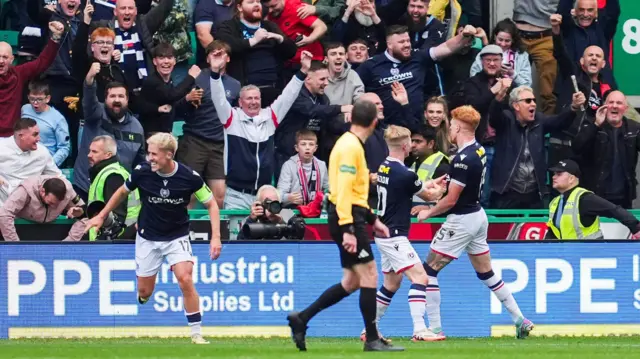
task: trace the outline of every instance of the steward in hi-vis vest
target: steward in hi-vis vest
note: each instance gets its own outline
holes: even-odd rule
[[[438,178],[448,173],[450,160],[447,155],[440,151],[437,145],[437,130],[426,123],[419,128],[418,132],[413,132],[411,137],[412,143],[412,150],[411,155],[407,160],[406,165],[417,173],[418,177],[423,183],[429,180]],[[414,206],[425,205],[428,204],[419,197],[414,196],[413,201]]]
[[[629,229],[633,238],[640,238],[640,222],[628,211],[596,195],[592,192],[579,186],[580,169],[577,163],[572,160],[564,160],[549,169],[554,172],[553,181],[553,187],[561,194],[551,201],[549,209],[549,219],[547,223],[549,229],[544,239],[578,240],[603,239],[603,234],[600,229],[600,216],[616,219]]]

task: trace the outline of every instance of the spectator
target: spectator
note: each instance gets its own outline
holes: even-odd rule
[[[267,19],[275,23],[281,29],[284,34],[296,43],[297,51],[294,57],[287,62],[287,67],[291,68],[295,71],[299,68],[301,51],[309,51],[312,55],[314,60],[322,61],[324,58],[324,53],[322,45],[319,40],[327,31],[327,26],[324,22],[314,15],[310,15],[302,18],[300,11],[304,4],[299,0],[267,0],[263,2],[268,9],[268,14]]]
[[[564,19],[561,28],[567,51],[571,60],[577,63],[587,47],[593,45],[598,46],[605,51],[605,59],[609,61],[609,47],[617,29],[620,13],[620,0],[607,0],[606,5],[603,9],[598,10],[598,0],[560,0],[557,12]]]
[[[407,28],[395,25],[387,28],[387,50],[382,54],[377,55],[359,67],[357,71],[367,91],[376,93],[382,99],[385,110],[385,119],[387,124],[394,124],[414,130],[419,124],[424,111],[424,88],[426,69],[436,61],[444,58],[461,49],[476,33],[476,29],[470,26],[461,34],[436,47],[422,50],[412,50]],[[403,112],[399,104],[393,98],[391,84],[397,81],[402,82],[409,95],[409,103],[412,113],[411,119],[402,116]]]
[[[55,21],[65,24],[67,32],[64,37],[60,40],[60,47],[55,59],[51,65],[44,73],[44,78],[51,88],[52,96],[51,103],[55,107],[62,113],[70,124],[71,129],[77,131],[78,127],[78,117],[68,109],[63,99],[68,96],[77,96],[79,89],[79,83],[72,75],[72,49],[79,24],[83,22],[83,14],[80,10],[81,0],[59,0],[55,6],[50,6],[40,7],[38,23],[42,29],[46,29],[46,24],[51,21]]]
[[[347,62],[351,65],[353,70],[356,70],[358,66],[370,58],[367,45],[367,42],[361,39],[356,39],[348,44],[347,51]]]
[[[583,164],[586,173],[592,174],[583,178],[585,188],[591,190],[608,201],[627,209],[632,208],[632,201],[637,197],[636,188],[637,183],[636,174],[636,166],[640,149],[640,125],[634,121],[627,119],[624,114],[628,107],[624,94],[619,91],[613,91],[607,96],[605,104],[598,109],[594,121],[587,120],[583,122],[577,135],[572,143],[572,147],[576,154],[586,159]]]
[[[115,19],[109,20],[93,21],[91,30],[100,27],[107,27],[115,31],[115,49],[119,50],[122,54],[118,62],[120,66],[124,71],[127,86],[132,89],[131,93],[137,93],[142,84],[142,80],[148,76],[148,72],[153,68],[150,56],[153,48],[153,36],[160,28],[172,10],[174,0],[160,0],[156,6],[143,15],[139,15],[135,0],[116,0]]]
[[[325,143],[321,135],[327,128],[344,127],[344,116],[337,116],[351,113],[352,105],[331,105],[328,97],[324,94],[324,90],[328,83],[329,73],[325,64],[318,61],[312,61],[304,84],[291,108],[275,132],[276,154],[276,178],[279,178],[279,170],[286,161],[295,154],[296,132],[304,128],[311,130],[317,135],[320,148],[319,158],[327,162],[333,143]]]
[[[301,205],[307,205],[314,201],[317,195],[328,191],[328,179],[326,163],[313,155],[318,148],[318,140],[315,132],[308,129],[301,129],[296,134],[296,140],[295,149],[297,153],[283,164],[278,181],[278,190],[281,197],[283,206],[291,207],[295,208]]]
[[[63,214],[70,218],[78,218],[84,214],[84,208],[85,204],[74,191],[71,184],[65,179],[56,177],[42,176],[35,176],[26,179],[12,192],[0,210],[0,230],[5,241],[20,241],[15,226],[15,218],[21,218],[40,223],[50,223],[56,221],[59,215]],[[83,237],[86,224],[86,219],[74,222],[65,241],[79,241]]]
[[[554,56],[557,61],[559,72],[562,75],[556,80],[556,92],[559,111],[569,105],[571,101],[567,94],[574,92],[573,83],[571,79],[572,75],[576,76],[578,86],[588,99],[586,107],[587,115],[592,118],[594,118],[598,109],[604,101],[603,96],[610,90],[617,90],[617,84],[610,69],[606,67],[605,51],[601,48],[595,45],[586,47],[579,61],[575,62],[572,60],[567,51],[561,30],[562,16],[554,13],[551,17],[553,36],[554,52]]]
[[[116,34],[111,28],[105,27],[100,27],[96,28],[89,34],[92,18],[90,5],[85,7],[83,21],[78,27],[73,49],[74,56],[72,57],[73,65],[73,75],[79,83],[83,83],[87,73],[93,63],[98,62],[101,64],[101,70],[96,77],[97,92],[99,101],[104,103],[104,90],[107,84],[111,82],[117,82],[125,84],[130,89],[135,88],[134,84],[128,84],[123,70],[119,63],[122,55],[121,51],[115,49],[115,44]],[[90,40],[90,47],[91,55],[86,51]],[[78,109],[77,103],[75,104],[76,111]]]
[[[207,47],[214,39],[215,28],[225,21],[232,19],[235,9],[235,0],[202,0],[197,2],[194,13],[194,17],[195,29],[198,42],[196,59],[198,64],[206,64],[206,51]]]
[[[532,82],[531,67],[528,53],[524,50],[524,46],[519,36],[519,32],[515,24],[511,19],[504,19],[496,24],[496,26],[492,33],[491,43],[498,45],[503,50],[501,73],[502,77],[508,77],[512,79],[515,86],[532,86]],[[482,58],[478,54],[470,72],[471,77],[475,75],[483,70]]]
[[[410,0],[406,1],[394,1],[385,7],[380,13],[386,25],[398,25],[407,26],[412,48],[417,49],[433,47],[438,45],[446,41],[446,26],[438,19],[428,14],[430,0]]]
[[[203,70],[196,78],[196,86],[202,89],[202,97],[199,105],[195,106],[192,102],[182,101],[180,106],[185,113],[184,118],[186,119],[183,129],[184,133],[176,154],[176,159],[198,172],[205,181],[212,191],[219,208],[223,208],[223,203],[226,191],[224,158],[225,154],[225,144],[224,129],[213,102],[211,88],[211,72],[208,68]],[[241,87],[240,83],[226,73],[226,65],[230,60],[230,49],[227,44],[215,39],[207,48],[209,62],[220,57],[222,65],[219,72],[227,102],[233,105],[237,103]]]
[[[267,20],[262,20],[262,6],[259,0],[238,0],[236,5],[237,11],[237,16],[222,23],[218,29],[217,34],[218,39],[223,41],[231,47],[231,61],[227,69],[228,74],[239,81],[243,86],[251,84],[256,86],[260,91],[263,105],[268,106],[276,99],[281,92],[280,77],[279,71],[281,64],[295,56],[297,49],[294,41],[285,36],[275,23]]]
[[[436,146],[440,152],[441,151],[447,155],[451,155],[453,150],[455,150],[449,139],[449,122],[448,113],[449,115],[448,105],[444,97],[440,96],[441,97],[432,97],[426,102],[424,115],[426,124],[436,130]]]
[[[552,201],[549,209],[550,215],[547,223],[548,229],[544,239],[578,240],[589,239],[603,239],[603,234],[600,228],[599,216],[614,218],[627,227],[633,235],[633,239],[640,239],[640,223],[633,214],[579,186],[579,178],[581,173],[577,163],[571,160],[563,160],[549,170],[554,171],[553,186],[561,194]]]
[[[224,209],[249,209],[253,203],[259,187],[271,182],[275,171],[274,156],[274,132],[284,118],[296,99],[302,87],[311,62],[311,54],[303,51],[301,72],[297,73],[270,107],[261,109],[261,92],[259,88],[253,85],[243,87],[240,92],[239,107],[233,108],[227,100],[220,76],[220,72],[226,63],[226,58],[209,56],[211,72],[211,91],[212,99],[220,120],[225,128],[226,150],[226,162],[227,189],[224,202]]]
[[[449,173],[449,158],[446,153],[441,150],[437,141],[437,130],[428,124],[423,124],[417,132],[411,134],[411,154],[406,161],[408,166],[416,172],[420,180],[424,182],[429,180],[438,178]],[[414,207],[411,214],[416,214],[422,210],[427,208],[423,207],[425,201],[417,196],[413,196]]]
[[[51,41],[49,41],[40,55],[36,60],[16,66],[11,65],[14,60],[12,47],[6,42],[0,42],[0,96],[3,100],[0,106],[0,137],[7,137],[13,134],[14,125],[20,116],[23,92],[25,84],[37,77],[47,69],[53,62],[57,53],[64,29],[64,25],[59,22],[52,22],[48,24],[51,32]]]
[[[194,65],[189,69],[189,73],[178,85],[174,87],[172,79],[176,64],[176,59],[174,47],[169,43],[164,42],[157,45],[153,51],[153,63],[156,70],[144,80],[140,93],[139,119],[144,129],[146,138],[157,132],[171,132],[176,113],[175,108],[178,101],[188,96],[187,101],[191,100],[194,95],[189,94],[195,83],[195,79],[201,72],[200,68]]]
[[[89,184],[89,165],[87,155],[92,139],[100,135],[106,135],[116,138],[120,163],[130,172],[132,167],[138,163],[144,161],[146,155],[144,147],[144,135],[143,128],[135,117],[129,112],[128,105],[129,99],[126,87],[119,83],[111,83],[106,86],[104,104],[98,102],[95,79],[101,68],[100,63],[94,63],[87,74],[84,84],[84,95],[82,99],[82,104],[85,123],[78,158],[74,166],[74,178],[73,183],[75,191],[84,199],[88,197]]]
[[[117,155],[117,144],[113,137],[106,135],[101,135],[93,138],[88,152],[89,176],[91,183],[88,195],[88,204],[98,201],[106,203],[125,182],[131,174],[119,163]],[[141,207],[139,192],[137,189],[129,194],[128,199],[120,203],[112,212],[114,216],[114,221],[118,223],[118,227],[124,228],[118,237],[120,239],[135,239],[136,230],[134,224],[136,223]],[[89,232],[89,240],[92,241],[98,239],[98,231],[93,227]]]
[[[340,43],[333,43],[325,44],[325,62],[327,63],[329,74],[328,83],[325,89],[325,93],[329,99],[331,104],[336,105],[352,105],[360,95],[364,93],[364,86],[358,74],[352,69],[352,65],[346,60],[345,47]]]
[[[270,185],[262,185],[257,192],[255,200],[250,207],[251,208],[250,215],[245,220],[242,227],[243,229],[238,233],[237,240],[250,239],[255,239],[253,238],[249,238],[243,227],[248,224],[258,223],[283,224],[284,220],[280,215],[272,213],[269,209],[264,206],[264,201],[280,202],[280,196],[278,190],[274,187]]]
[[[537,74],[539,80],[538,84],[541,100],[541,109],[543,113],[550,115],[554,113],[556,105],[556,100],[553,91],[557,73],[557,65],[552,53],[555,48],[551,38],[552,35],[549,20],[550,16],[555,13],[558,7],[559,0],[515,0],[513,14],[513,19],[519,31],[519,35],[526,49],[535,65]],[[569,94],[573,93],[573,89],[567,93]]]
[[[187,60],[196,55],[192,53],[191,39],[188,30],[190,20],[188,16],[189,8],[188,0],[173,0],[173,7],[161,26],[153,35],[154,44],[168,43],[172,45],[176,62],[174,70],[172,74],[172,78],[175,83],[181,83],[188,75],[190,68]],[[157,6],[159,0],[153,0],[152,6]]]
[[[113,19],[114,14],[116,7],[117,0],[99,0],[97,1],[93,0],[92,3],[95,8],[94,21],[109,20]],[[146,14],[152,6],[152,0],[135,0],[136,7],[139,14]]]
[[[571,109],[567,109],[560,114],[548,117],[537,110],[533,89],[525,86],[514,88],[509,97],[510,110],[503,110],[501,104],[497,100],[492,101],[489,117],[489,122],[496,132],[495,141],[495,156],[493,165],[491,169],[491,207],[499,209],[537,209],[544,208],[543,201],[549,191],[546,185],[546,177],[547,163],[545,151],[545,135],[550,132],[569,127],[576,116],[576,112],[586,101],[584,94],[580,92],[574,94]],[[508,78],[500,82],[503,88],[510,84]]]
[[[459,90],[469,78],[470,71],[471,67],[481,50],[473,46],[473,42],[470,42],[465,45],[457,52],[448,57],[446,61],[439,63],[441,71],[444,90],[445,95],[449,97]],[[486,34],[483,29],[477,29],[476,38],[481,38],[484,46],[488,45],[488,41],[486,38]],[[462,22],[456,33],[461,34],[465,26]]]
[[[345,6],[345,0],[303,0],[304,4],[297,11],[300,17],[304,19],[308,16],[314,15],[320,18],[328,26],[334,23],[339,17]]]
[[[351,44],[357,39],[363,40],[366,44],[368,51],[368,56],[373,56],[385,49],[384,38],[385,40],[385,27],[377,13],[374,0],[348,0],[346,9],[341,19],[335,22],[331,31],[331,41],[340,42],[344,44]]]
[[[476,129],[476,139],[482,145],[485,150],[486,168],[484,187],[481,198],[481,203],[484,208],[489,207],[489,198],[491,194],[491,177],[493,173],[492,166],[495,150],[496,134],[495,130],[491,125],[489,119],[490,106],[494,98],[501,102],[510,91],[512,86],[512,78],[500,78],[500,71],[502,62],[503,52],[499,46],[495,45],[488,45],[483,48],[479,55],[482,60],[483,67],[483,71],[468,79],[460,86],[452,96],[451,101],[451,107],[455,108],[464,105],[471,105],[480,113],[481,119],[479,124]]]
[[[0,208],[11,192],[26,179],[30,177],[44,175],[62,176],[60,169],[56,166],[50,153],[44,146],[37,144],[40,140],[39,129],[36,121],[29,118],[21,118],[15,123],[12,137],[0,138]]]
[[[28,99],[30,103],[23,106],[21,112],[21,117],[34,119],[37,123],[40,130],[40,141],[47,149],[52,156],[56,165],[60,167],[71,152],[71,148],[69,130],[66,120],[55,108],[48,104],[51,98],[49,87],[46,83],[34,80],[28,86],[29,90]]]
[[[449,39],[455,36],[456,32],[455,29],[457,29],[462,18],[462,10],[461,3],[464,1],[454,0],[430,0],[428,8],[429,14],[443,23],[447,32],[445,39]],[[471,21],[470,19],[466,23],[476,27],[482,27],[482,21]]]

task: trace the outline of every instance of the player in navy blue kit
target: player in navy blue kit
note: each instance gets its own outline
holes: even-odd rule
[[[458,151],[450,165],[447,194],[433,207],[418,214],[419,221],[445,213],[447,214],[446,220],[431,242],[430,251],[424,266],[428,276],[429,284],[427,291],[427,314],[432,331],[444,338],[440,318],[440,294],[437,277],[439,271],[466,251],[479,279],[492,291],[509,312],[516,327],[516,338],[525,339],[534,327],[533,323],[523,316],[511,292],[498,275],[493,272],[487,239],[488,222],[486,214],[479,201],[484,183],[486,168],[485,149],[475,141],[475,132],[480,120],[480,115],[472,106],[461,106],[452,111],[449,133],[451,143],[456,143]]]
[[[444,176],[439,179],[430,181],[423,185],[417,174],[405,166],[404,161],[409,155],[411,151],[411,131],[403,127],[392,125],[385,130],[384,136],[389,150],[389,155],[379,168],[377,175],[377,185],[378,199],[377,214],[389,229],[390,237],[386,238],[374,237],[376,245],[381,253],[381,265],[384,276],[384,283],[377,293],[377,307],[376,324],[385,313],[395,292],[399,289],[404,274],[412,282],[408,295],[409,306],[414,328],[412,341],[432,341],[435,335],[427,329],[424,319],[426,299],[427,275],[421,263],[420,258],[408,240],[409,229],[411,222],[411,212],[414,194],[428,202],[433,201],[441,197],[444,191]],[[361,339],[365,336],[363,331]]]
[[[398,25],[388,26],[386,33],[387,50],[383,53],[372,57],[360,65],[356,71],[365,86],[365,91],[377,94],[382,100],[384,107],[385,123],[406,127],[412,130],[417,130],[423,118],[424,106],[424,86],[426,73],[433,67],[433,62],[445,58],[462,49],[469,43],[478,32],[473,26],[467,25],[459,35],[438,46],[425,49],[412,49],[411,41],[407,27]],[[409,96],[410,116],[406,115],[401,105],[392,97],[392,85],[395,81],[403,84]]]
[[[189,218],[187,207],[193,195],[207,207],[210,217],[212,232],[210,244],[210,257],[217,260],[221,251],[219,210],[211,192],[197,172],[173,160],[177,147],[177,140],[170,133],[156,133],[147,140],[148,146],[147,162],[140,164],[134,168],[129,179],[125,183],[112,197],[101,212],[88,222],[87,231],[91,228],[99,229],[110,212],[128,196],[129,192],[139,188],[142,206],[138,219],[135,253],[138,283],[138,300],[140,304],[146,303],[153,293],[157,274],[161,267],[165,258],[177,279],[184,298],[184,308],[194,344],[209,344],[201,335],[201,314],[198,294],[192,280],[193,259],[189,235]]]

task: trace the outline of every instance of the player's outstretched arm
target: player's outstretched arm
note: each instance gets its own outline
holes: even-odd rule
[[[121,202],[127,198],[129,191],[125,185],[122,185],[113,195],[105,206],[103,210],[89,221],[85,229],[86,234],[91,228],[95,228],[97,230],[101,228],[105,219],[107,218],[108,214],[112,212]]]

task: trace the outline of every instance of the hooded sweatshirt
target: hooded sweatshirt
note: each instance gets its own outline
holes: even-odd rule
[[[328,84],[325,88],[325,94],[329,98],[331,105],[347,105],[352,104],[356,101],[358,97],[364,93],[364,86],[358,74],[352,69],[350,64],[346,60],[343,64],[344,68],[342,72],[338,77],[334,79],[330,77]]]
[[[288,200],[288,194],[293,193],[303,193],[301,184],[301,180],[307,183],[313,180],[312,167],[316,173],[316,183],[320,185],[322,192],[328,191],[328,180],[327,167],[324,161],[319,160],[314,156],[312,162],[307,164],[299,163],[299,156],[297,153],[284,163],[280,173],[277,188],[281,196],[283,205],[288,205],[292,203]],[[309,202],[313,201],[316,195],[316,186],[309,186]],[[299,164],[304,171],[305,179],[301,179],[299,175]],[[312,165],[315,163],[319,164],[317,168]]]

